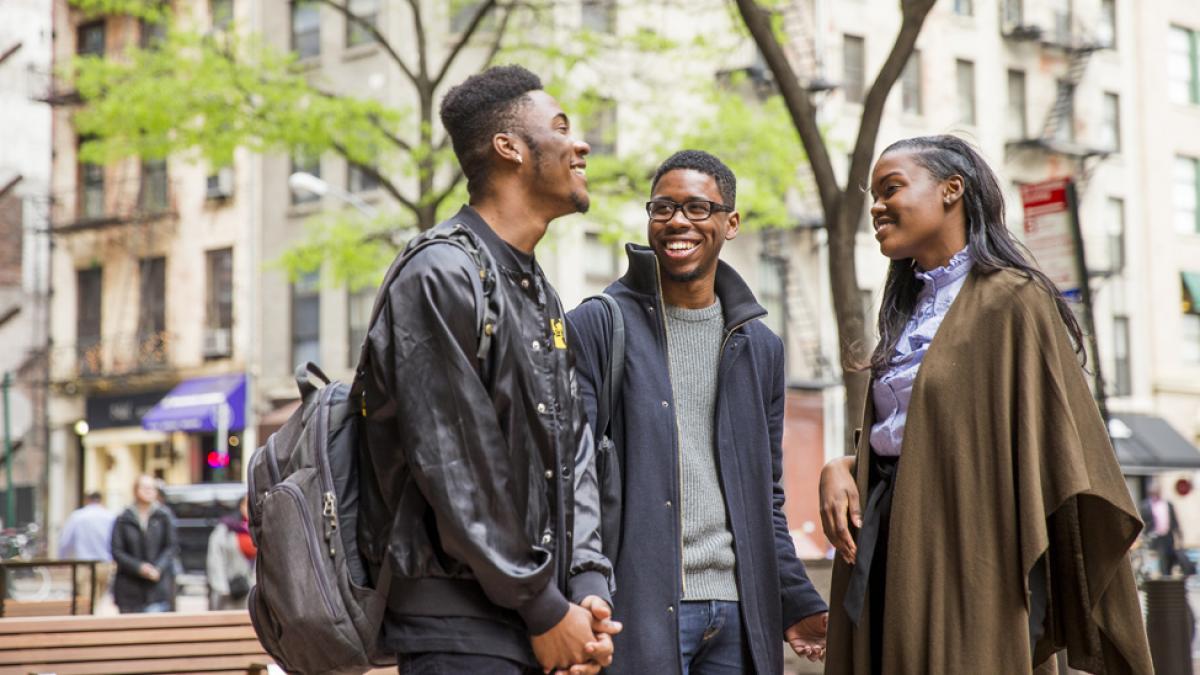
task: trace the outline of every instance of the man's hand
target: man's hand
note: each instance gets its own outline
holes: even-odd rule
[[[160,579],[160,573],[158,569],[148,562],[143,562],[139,568],[139,574],[144,578],[151,581],[156,582]]]
[[[579,605],[571,603],[567,613],[555,626],[541,635],[531,636],[531,642],[536,658],[547,674],[556,669],[568,668],[575,664],[582,664],[590,658],[584,647],[595,639],[591,629],[591,613]]]
[[[824,660],[825,655],[828,612],[821,612],[804,618],[785,630],[785,639],[798,656],[805,657],[814,662]]]
[[[854,457],[843,457],[831,461],[822,469],[819,484],[819,496],[822,524],[825,535],[845,561],[849,564],[854,564],[856,559],[856,546],[849,527],[850,522],[857,528],[861,528],[862,522],[859,491],[852,470],[855,461]]]
[[[562,669],[555,671],[555,675],[597,675],[603,667],[611,666],[613,655],[612,637],[621,631],[622,624],[611,620],[612,611],[607,602],[597,596],[592,595],[584,598],[580,606],[591,612],[591,629],[595,638],[583,647],[588,655],[589,662],[573,664],[570,669]]]

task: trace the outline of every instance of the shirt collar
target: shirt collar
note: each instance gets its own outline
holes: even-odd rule
[[[923,271],[915,268],[915,274],[918,279],[925,283],[925,288],[936,289],[944,287],[965,277],[971,268],[971,260],[969,254],[969,245],[953,255],[947,265],[928,271]]]
[[[525,253],[516,249],[503,240],[473,207],[465,204],[452,220],[462,223],[482,240],[499,264],[512,271],[531,275],[536,268],[536,260],[534,255]]]

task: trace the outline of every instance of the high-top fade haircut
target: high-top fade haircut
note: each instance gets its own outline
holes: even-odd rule
[[[708,175],[714,179],[724,205],[735,209],[736,189],[736,179],[734,173],[721,160],[707,152],[696,150],[684,150],[675,153],[662,163],[655,172],[651,186],[652,194],[662,176],[673,170],[693,170]]]
[[[541,78],[519,65],[494,66],[473,76],[448,91],[441,103],[440,118],[451,139],[454,151],[466,178],[468,193],[473,197],[483,195],[492,161],[490,151],[493,135],[504,132],[518,133],[528,143],[528,133],[519,124],[519,111],[529,99],[527,93],[543,89]]]

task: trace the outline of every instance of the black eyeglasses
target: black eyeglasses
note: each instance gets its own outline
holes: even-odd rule
[[[673,217],[677,210],[681,210],[686,218],[690,221],[695,222],[704,220],[710,217],[714,211],[719,212],[733,212],[733,208],[720,203],[704,200],[692,200],[681,204],[671,200],[661,199],[646,202],[646,211],[652,221],[663,222],[669,221]]]

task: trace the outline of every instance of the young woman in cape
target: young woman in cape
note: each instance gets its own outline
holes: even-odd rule
[[[871,379],[856,456],[830,461],[820,476],[823,529],[838,551],[831,592],[826,673],[839,675],[1055,672],[1055,653],[1066,647],[1072,667],[1096,673],[1153,673],[1127,550],[1142,528],[1081,366],[1079,324],[1052,283],[1027,259],[1006,228],[1002,193],[992,170],[969,144],[948,135],[901,140],[883,151],[872,174],[870,211],[881,252],[891,260],[879,317],[880,341],[870,361]]]

